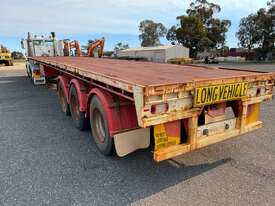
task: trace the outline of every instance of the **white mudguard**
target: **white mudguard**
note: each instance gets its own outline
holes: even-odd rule
[[[150,129],[148,128],[144,128],[146,129],[139,129],[126,132],[115,135],[114,136],[114,141],[117,154],[120,157],[126,156],[126,155],[135,151],[135,150],[148,148],[150,144]]]

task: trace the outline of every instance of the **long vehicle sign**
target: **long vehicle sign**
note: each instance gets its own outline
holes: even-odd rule
[[[216,103],[221,102],[239,99],[246,96],[247,95],[248,87],[248,83],[246,82],[241,82],[237,83],[229,84],[216,85],[205,87],[199,87],[195,89],[195,94],[194,105],[197,106],[207,105]]]

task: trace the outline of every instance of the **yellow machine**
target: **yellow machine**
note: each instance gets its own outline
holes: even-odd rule
[[[0,46],[0,64],[5,64],[7,66],[12,66],[13,64],[12,56],[10,52],[6,49],[4,47]]]

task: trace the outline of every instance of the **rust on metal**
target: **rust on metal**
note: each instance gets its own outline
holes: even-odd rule
[[[105,59],[82,57],[34,57],[30,59],[47,63],[68,69],[68,68],[100,75],[103,76],[108,77],[114,80],[126,82],[134,85],[138,85],[143,87],[179,84],[184,84],[194,82],[199,82],[232,78],[240,78],[255,77],[261,75],[261,73],[255,72],[228,69],[210,68],[186,65],[188,66],[159,63],[143,62],[121,60]]]

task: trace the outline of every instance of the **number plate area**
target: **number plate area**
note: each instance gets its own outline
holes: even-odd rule
[[[226,84],[209,86],[205,87],[199,87],[195,89],[194,105],[197,106],[208,105],[221,102],[233,100],[240,99],[243,97],[247,96],[248,86],[248,82],[240,82],[238,83]]]
[[[216,122],[200,126],[197,130],[197,136],[200,137],[205,137],[213,135],[222,133],[231,131],[235,129],[236,127],[236,118],[232,118],[232,119]]]

